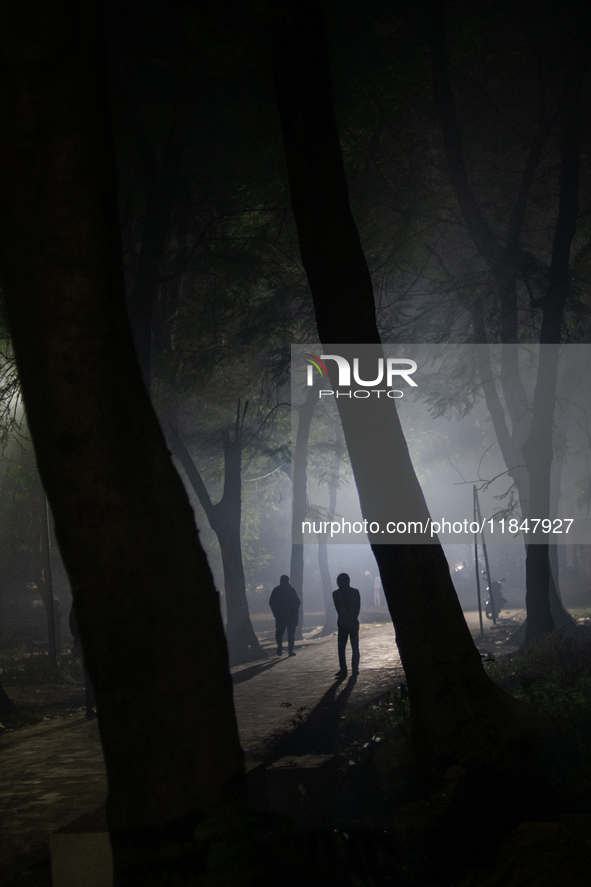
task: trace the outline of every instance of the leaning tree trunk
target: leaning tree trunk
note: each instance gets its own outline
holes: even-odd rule
[[[107,811],[117,886],[144,883],[148,871],[157,881],[176,884],[185,853],[206,853],[207,840],[195,847],[194,830],[203,822],[206,828],[245,805],[244,769],[233,704],[226,645],[216,592],[184,488],[170,461],[166,444],[141,378],[126,310],[118,227],[114,159],[109,127],[107,83],[102,47],[102,26],[96,4],[86,2],[33,4],[7,1],[0,5],[0,79],[0,262],[7,311],[38,467],[51,504],[58,541],[71,584],[86,662],[96,693],[108,785]]]
[[[151,158],[153,169],[144,168],[144,174],[147,198],[143,222],[141,244],[138,257],[135,279],[128,298],[128,306],[138,360],[146,386],[150,392],[152,376],[152,342],[155,310],[161,285],[161,268],[166,246],[171,232],[172,216],[182,165],[182,161],[188,130],[188,97],[191,66],[187,64],[177,101],[172,110],[169,132],[165,143],[159,151],[154,148]]]
[[[318,0],[300,0],[292,5],[292,16],[275,24],[273,56],[275,84],[285,151],[291,200],[297,227],[300,249],[312,294],[321,342],[380,344],[370,276],[348,201],[348,193],[333,111],[325,29]],[[487,757],[491,747],[515,736],[523,727],[517,703],[493,684],[484,671],[461,610],[440,544],[432,545],[373,545],[394,626],[399,649],[408,682],[415,739],[423,758],[431,761],[446,756]],[[366,428],[363,447],[354,431],[359,418],[353,402],[341,397],[337,402],[364,515],[370,519],[367,462],[379,460],[383,468],[382,496],[394,505],[401,497],[413,503],[416,515],[429,516],[408,452],[396,410],[390,400],[376,400],[383,408],[376,410]]]
[[[217,531],[220,547],[224,576],[224,585],[226,601],[226,633],[231,665],[237,665],[254,659],[265,658],[266,655],[254,631],[250,617],[246,593],[246,588],[242,557],[240,533],[232,528]],[[242,589],[243,593],[236,595],[236,589]]]

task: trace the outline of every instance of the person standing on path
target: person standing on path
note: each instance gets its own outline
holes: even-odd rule
[[[277,655],[282,656],[282,645],[284,633],[287,627],[288,649],[288,656],[296,656],[294,651],[295,631],[298,621],[298,613],[301,602],[295,590],[289,583],[288,575],[281,575],[280,580],[280,585],[274,588],[270,597],[269,604],[276,622]]]
[[[346,649],[347,640],[350,639],[352,651],[352,673],[356,676],[359,672],[359,628],[360,594],[358,590],[350,586],[350,578],[348,574],[342,573],[337,578],[337,589],[333,593],[333,600],[337,613],[338,643],[338,653],[340,669],[335,676],[339,678],[347,677]]]

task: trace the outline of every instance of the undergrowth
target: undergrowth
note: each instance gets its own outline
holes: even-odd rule
[[[551,725],[554,738],[553,758],[554,782],[560,782],[568,790],[582,796],[591,792],[591,642],[570,639],[559,631],[555,631],[524,652],[509,655],[487,663],[486,668],[494,682],[535,710]]]
[[[591,642],[568,639],[562,632],[556,631],[528,650],[485,661],[486,671],[500,687],[536,711],[551,728],[544,740],[548,771],[545,775],[549,784],[575,798],[588,807],[591,796]],[[398,780],[411,757],[410,726],[410,707],[406,686],[402,684],[375,703],[352,711],[344,721],[342,735],[351,750],[373,752],[382,775]]]
[[[406,685],[401,683],[396,689],[387,691],[382,698],[366,706],[354,709],[347,715],[345,729],[353,735],[368,737],[368,736],[383,737],[395,730],[400,735],[407,732],[410,728],[410,705]]]
[[[25,685],[40,685],[54,683],[56,680],[49,657],[45,655],[30,656],[20,651],[10,651],[0,654],[0,672],[2,683],[5,688],[12,686]],[[74,685],[80,683],[80,667],[75,657],[68,654],[58,656],[57,682]]]

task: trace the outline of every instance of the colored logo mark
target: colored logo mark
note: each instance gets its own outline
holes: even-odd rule
[[[315,367],[320,372],[321,376],[325,376],[328,377],[328,375],[325,364],[320,360],[320,358],[312,354],[304,353],[306,360]]]

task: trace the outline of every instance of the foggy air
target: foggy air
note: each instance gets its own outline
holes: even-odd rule
[[[585,3],[348,2],[114,2],[23,3],[0,4],[0,566],[0,761],[4,782],[0,847],[5,887],[116,887],[303,884],[352,887],[585,884],[591,815],[591,547],[589,125],[589,14]]]

